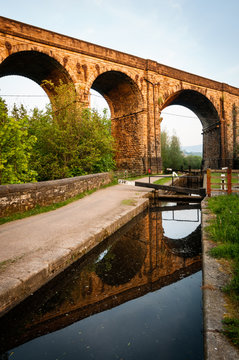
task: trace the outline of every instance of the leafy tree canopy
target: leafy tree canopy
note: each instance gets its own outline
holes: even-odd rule
[[[19,119],[8,115],[8,110],[4,101],[0,97],[0,184],[13,183],[22,183],[36,180],[36,173],[30,163],[30,159],[33,147],[37,140],[35,136],[28,133],[28,117],[23,113]]]
[[[10,117],[4,100],[0,99],[0,184],[48,180],[99,172],[108,171],[114,168],[114,141],[111,135],[110,124],[110,120],[106,114],[100,116],[96,111],[85,108],[78,102],[74,87],[70,84],[61,84],[53,89],[55,94],[52,100],[52,106],[50,106],[44,111],[40,111],[35,107],[30,116],[22,105],[19,109],[15,105]],[[47,86],[53,86],[50,82]]]

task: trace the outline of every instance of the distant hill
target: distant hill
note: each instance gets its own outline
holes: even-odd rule
[[[200,145],[187,146],[183,146],[181,147],[183,152],[184,152],[185,155],[195,155],[202,156],[202,144],[198,144]]]

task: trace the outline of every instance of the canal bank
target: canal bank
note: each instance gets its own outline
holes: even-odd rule
[[[85,256],[76,262],[2,318],[0,324],[0,353],[4,358],[12,353],[12,359],[25,360],[32,360],[32,353],[35,360],[65,359],[70,360],[80,359],[115,360],[123,359],[140,360],[150,359],[179,360],[191,359],[203,360],[203,341],[201,291],[201,219],[199,206],[181,206],[177,209],[169,204],[163,204],[160,210],[155,200],[150,206],[115,233],[97,246]]]
[[[228,268],[224,262],[211,257],[208,253],[211,248],[215,246],[215,243],[210,238],[206,230],[206,228],[214,215],[210,213],[207,204],[207,197],[201,202],[202,220],[202,256],[203,262],[202,266],[203,270],[203,284],[202,288],[203,292],[203,302],[204,324],[204,354],[206,360],[234,360],[239,359],[239,352],[222,333],[222,320],[227,312],[227,303],[225,295],[222,290],[225,285],[230,281],[230,273],[228,272]]]
[[[0,316],[8,311],[89,251],[104,239],[113,233],[128,222],[148,206],[147,189],[138,188],[131,185],[122,184],[100,190],[82,199],[54,211],[0,225]]]
[[[148,206],[147,194],[151,191],[144,188],[139,188],[129,185],[123,184],[101,190],[87,197],[58,210],[40,215],[6,224],[0,227],[0,302],[1,306],[0,315],[6,312],[35,291],[93,248],[100,242],[128,222]],[[228,275],[220,263],[208,256],[207,252],[213,244],[207,236],[205,229],[211,216],[207,208],[207,203],[205,199],[202,204],[203,275],[204,327],[205,359],[215,360],[226,359],[239,359],[238,352],[221,333],[222,327],[221,320],[226,310],[225,300],[221,290],[228,279]]]

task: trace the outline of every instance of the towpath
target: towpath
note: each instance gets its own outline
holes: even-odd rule
[[[97,244],[125,224],[144,209],[148,205],[147,193],[152,190],[123,184],[118,185],[99,190],[92,194],[59,209],[50,212],[7,223],[0,226],[0,316],[32,293],[68,266],[90,250]],[[147,177],[141,181],[148,181]]]

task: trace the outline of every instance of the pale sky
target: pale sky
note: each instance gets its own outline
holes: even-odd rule
[[[145,58],[154,60],[160,63],[239,87],[239,49],[238,45],[239,33],[239,0],[116,0],[42,0],[38,2],[26,0],[0,0],[0,15],[23,22],[97,44]],[[184,126],[184,120],[189,124],[187,132],[179,135],[182,145],[195,145],[201,142],[201,128],[200,123],[193,113],[174,107],[168,107],[165,111],[164,119],[162,124],[170,131],[174,128],[177,135]],[[33,87],[25,82],[18,83],[15,79],[12,85],[6,78],[0,78],[0,95],[7,94],[39,94],[40,86]],[[26,105],[31,100],[34,104],[44,98],[26,98],[21,99]],[[5,100],[15,99],[9,97]]]

